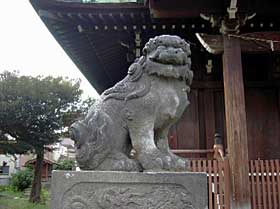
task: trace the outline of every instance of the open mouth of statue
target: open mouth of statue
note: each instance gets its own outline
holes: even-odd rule
[[[146,62],[145,69],[146,72],[150,75],[155,75],[183,80],[187,81],[188,84],[191,79],[191,78],[189,73],[191,65],[191,63],[188,63],[181,65],[168,64],[150,60],[149,58]]]
[[[163,64],[179,66],[186,65],[189,61],[190,63],[190,58],[188,57],[189,55],[181,49],[173,48],[169,49],[163,48],[165,49],[160,49],[163,47],[158,47],[158,49],[154,52],[149,55],[149,60],[151,60],[151,61]]]
[[[86,144],[82,146],[81,146],[78,148],[76,148],[76,157],[77,161],[82,162],[86,161],[87,160],[89,156],[88,157],[89,153],[89,148]]]
[[[182,66],[187,65],[187,57],[184,56],[180,57],[173,56],[169,55],[170,56],[158,57],[149,57],[149,59],[153,62],[155,62],[160,64],[169,65]]]
[[[181,60],[179,61],[176,59],[161,60],[162,59],[149,58],[147,61],[147,65],[151,66],[155,68],[161,68],[163,70],[173,70],[178,69],[176,70],[181,70],[185,71],[190,69],[191,65],[191,63],[186,61],[187,60]]]

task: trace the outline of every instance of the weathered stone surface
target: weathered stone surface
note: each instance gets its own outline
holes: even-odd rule
[[[54,171],[52,179],[52,209],[203,209],[207,208],[207,179],[206,174],[201,173],[171,172],[157,172],[137,173],[135,172],[93,171],[71,172],[63,171]]]
[[[76,158],[81,169],[86,170],[140,171],[143,170],[155,170],[184,171],[188,166],[187,162],[183,159],[173,154],[170,150],[168,143],[168,133],[169,129],[181,116],[186,108],[189,104],[188,95],[193,76],[191,69],[190,46],[184,40],[177,36],[162,35],[151,39],[145,46],[143,50],[143,56],[135,61],[129,68],[127,76],[113,87],[107,90],[102,94],[100,99],[93,105],[84,119],[77,122],[72,125],[72,138],[76,141],[77,154]],[[129,155],[133,150],[134,156]]]

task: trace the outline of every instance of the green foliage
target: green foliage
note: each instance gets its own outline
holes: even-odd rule
[[[48,191],[49,190],[43,189],[41,191],[41,203],[43,204],[47,204],[47,203],[50,199],[50,195]]]
[[[74,166],[75,166],[75,162],[72,160],[67,159],[62,161],[53,167],[55,168],[53,169],[58,170],[73,170]]]
[[[7,186],[0,186],[0,196],[12,197],[21,198],[23,196],[23,192],[21,191],[17,191],[13,188],[11,184]]]
[[[81,92],[80,87],[80,81],[65,79],[61,77],[55,78],[50,76],[46,77],[39,76],[35,77],[27,76],[21,76],[16,72],[6,72],[0,74],[0,151],[7,153],[24,153],[28,151],[34,151],[37,155],[37,165],[41,165],[43,160],[43,150],[45,146],[57,142],[60,136],[67,130],[66,126],[71,124],[70,119],[68,124],[65,123],[65,115],[69,115],[79,109]],[[36,166],[35,170],[34,183],[32,189],[30,200],[36,202],[40,201],[40,192],[41,178],[38,174],[42,166]],[[17,188],[21,190],[27,182],[23,182],[21,186],[19,181]],[[76,119],[73,116],[71,120]]]
[[[9,72],[0,73],[0,148],[6,152],[11,152],[14,148],[16,153],[21,153],[27,150],[35,149],[56,142],[59,137],[65,128],[63,121],[64,115],[71,111],[72,107],[80,103],[80,96],[82,92],[80,89],[80,82],[61,78],[43,77],[20,76],[16,73]]]
[[[2,195],[0,192],[0,208],[3,209],[50,209],[49,203],[45,205],[46,204],[37,204],[29,203],[27,199],[19,198],[16,196],[11,197],[1,196]]]
[[[71,125],[74,121],[86,115],[90,108],[95,102],[96,101],[94,98],[88,97],[88,98],[82,101],[78,104],[76,105],[72,105],[71,107],[71,111],[69,111],[63,115],[63,119],[64,123],[67,127]],[[65,135],[63,135],[67,137],[69,136]]]
[[[10,209],[14,208],[17,209],[23,209],[21,208],[30,209],[37,209],[41,208],[44,209],[51,208],[46,206],[49,205],[50,199],[50,194],[48,190],[44,188],[42,189],[41,194],[41,201],[39,204],[35,204],[29,203],[28,202],[26,198],[26,194],[23,193],[25,192],[15,191],[12,186],[1,186],[0,184],[0,208],[2,209],[1,205],[2,206],[5,208]]]
[[[10,191],[12,191],[12,189],[10,185],[0,185],[0,193]]]
[[[11,184],[12,187],[14,191],[23,191],[29,187],[30,187],[33,179],[33,171],[30,169],[25,169],[23,170],[18,172],[12,175]]]

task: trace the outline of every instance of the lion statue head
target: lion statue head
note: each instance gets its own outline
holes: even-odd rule
[[[135,62],[129,67],[127,76],[113,87],[105,91],[102,95],[105,101],[110,98],[114,98],[120,100],[128,100],[140,97],[145,95],[149,90],[150,85],[147,83],[145,84],[145,88],[141,88],[141,91],[135,91],[135,89],[139,89],[139,85],[140,81],[144,74],[151,75],[156,75],[160,77],[166,77],[178,79],[185,80],[187,86],[191,85],[193,77],[193,72],[190,70],[191,66],[191,61],[190,57],[191,53],[189,44],[178,36],[163,35],[150,39],[143,49],[143,56],[135,60]]]
[[[145,59],[148,74],[153,74],[155,73],[161,76],[179,78],[185,79],[190,86],[193,76],[192,71],[190,71],[191,61],[190,57],[191,53],[189,44],[178,36],[162,35],[154,38],[150,39],[143,49],[143,56]]]

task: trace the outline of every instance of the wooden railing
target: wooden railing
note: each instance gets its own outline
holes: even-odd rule
[[[214,151],[214,149],[176,149],[171,151],[173,152],[173,153],[178,155],[184,158],[190,159],[191,158],[195,158],[193,159],[199,158],[206,159],[213,159]]]
[[[252,209],[280,209],[280,160],[251,160],[249,163],[249,174],[251,193],[251,201]],[[191,171],[196,172],[207,172],[208,183],[209,209],[230,209],[230,177],[229,162],[227,158],[224,158],[219,160],[195,159],[191,160],[190,163]]]
[[[251,191],[251,203],[253,209],[280,209],[280,160],[251,160],[249,165],[250,173],[249,172]]]
[[[221,160],[207,160],[205,159],[201,160],[195,159],[190,162],[191,171],[196,172],[205,172],[207,173],[208,183],[208,196],[209,198],[208,203],[208,208],[211,209],[229,209],[229,196],[230,192],[229,187],[229,174],[228,161],[227,159]]]

